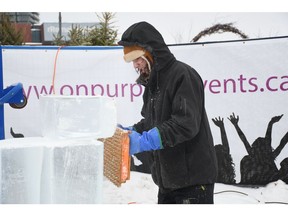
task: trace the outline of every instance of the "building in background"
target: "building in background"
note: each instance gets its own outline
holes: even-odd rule
[[[41,26],[41,35],[42,35],[41,39],[41,43],[44,45],[51,45],[57,35],[59,31],[59,23],[55,22],[50,22],[48,23],[42,23]],[[68,34],[72,27],[76,27],[76,26],[81,28],[86,32],[88,33],[91,29],[95,27],[99,23],[62,23],[61,26],[61,34],[63,37],[64,41],[68,41],[69,39]]]
[[[34,44],[38,45],[41,44],[41,32],[40,25],[38,24],[40,19],[39,17],[39,13],[37,12],[3,12],[4,15],[8,17],[10,21],[17,31],[21,31],[23,35],[23,39],[26,45],[27,44]],[[1,21],[1,16],[0,19]]]
[[[38,12],[6,12],[5,14],[8,16],[10,21],[16,23],[30,24],[33,25],[38,24],[40,20]]]
[[[55,38],[59,32],[60,23],[56,22],[38,24],[40,20],[38,12],[4,12],[6,16],[8,16],[10,21],[15,27],[16,30],[21,30],[22,34],[23,34],[24,40],[25,45],[52,45]],[[69,40],[68,34],[72,27],[72,26],[76,27],[76,26],[81,28],[85,31],[89,31],[100,23],[61,23],[61,36],[63,36],[64,41]],[[1,21],[1,16],[0,19]]]

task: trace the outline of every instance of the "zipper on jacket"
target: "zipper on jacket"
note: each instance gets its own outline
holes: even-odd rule
[[[153,94],[151,94],[151,103],[152,119],[152,126],[154,127],[159,123],[158,121],[159,119],[158,120],[158,115],[157,110],[159,111],[157,107],[157,105],[158,101],[156,100],[159,100],[160,91],[158,90]]]

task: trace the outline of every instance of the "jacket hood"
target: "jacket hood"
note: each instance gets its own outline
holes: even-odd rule
[[[153,66],[155,71],[159,71],[161,70],[168,64],[173,60],[175,59],[173,55],[170,51],[165,42],[161,34],[150,24],[146,22],[140,22],[134,24],[127,29],[123,34],[121,40],[117,43],[120,45],[124,46],[128,46],[137,45],[142,47],[152,54],[154,62]]]

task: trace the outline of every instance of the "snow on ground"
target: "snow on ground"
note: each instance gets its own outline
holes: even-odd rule
[[[118,187],[114,185],[106,179],[104,180],[103,199],[103,204],[91,205],[4,205],[0,205],[0,209],[1,215],[11,215],[48,216],[54,215],[59,216],[67,215],[72,216],[77,216],[81,215],[86,216],[104,215],[119,216],[137,216],[141,215],[148,216],[157,215],[170,216],[201,216],[210,215],[214,216],[218,215],[222,216],[227,215],[244,215],[269,216],[286,215],[288,205],[274,203],[288,203],[288,185],[281,181],[272,182],[264,187],[258,187],[258,188],[234,186],[222,184],[215,184],[214,197],[215,205],[180,205],[156,205],[158,187],[153,183],[151,175],[137,172],[131,172],[130,180]],[[261,205],[252,205],[257,203]]]
[[[261,204],[284,203],[288,204],[288,185],[279,179],[278,181],[269,183],[265,186],[257,187],[251,187],[235,186],[216,183],[214,192],[214,196],[215,204],[250,204],[257,203]]]
[[[108,204],[128,204],[133,203],[152,204],[157,203],[157,199],[158,187],[154,183],[150,174],[146,174],[132,171],[130,174],[130,179],[124,183],[119,187],[116,186],[107,179],[104,180],[103,199],[103,203]]]
[[[228,185],[216,183],[214,191],[214,200],[215,204],[273,204],[277,203],[282,204],[288,204],[288,185],[283,182],[284,181],[279,180],[262,187],[248,187]],[[104,180],[103,199],[103,204],[157,204],[157,197],[158,187],[154,183],[150,174],[146,174],[132,171],[130,176],[130,180],[118,187],[114,185],[106,179]]]

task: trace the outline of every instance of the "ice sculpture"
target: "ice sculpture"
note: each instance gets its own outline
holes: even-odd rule
[[[81,139],[77,140],[70,140],[60,141],[52,148],[45,148],[44,152],[43,165],[45,168],[45,172],[42,172],[41,191],[41,203],[80,203],[84,204],[97,203],[102,203],[103,172],[103,143],[96,140],[85,140]]]
[[[45,96],[40,96],[40,105],[42,113],[42,134],[46,137],[56,138],[63,137],[61,138],[78,137],[95,137],[99,138],[110,137],[114,134],[117,125],[116,116],[116,108],[114,100],[106,97],[98,96],[58,96],[49,95]]]
[[[94,203],[101,203],[102,197],[103,165],[103,143],[93,139],[75,139],[55,140],[39,137],[35,138],[23,138],[2,140],[0,148],[1,156],[0,168],[2,171],[0,176],[1,178],[0,203]]]
[[[41,145],[43,138],[20,138],[18,139],[11,139],[1,140],[0,145],[0,154],[1,158],[0,163],[0,203],[10,203],[14,204],[23,203],[39,203],[40,199],[40,189],[41,175],[42,165],[43,149]]]
[[[103,154],[104,150],[103,143],[97,140],[100,138],[105,138],[113,135],[116,128],[116,107],[113,100],[109,98],[84,96],[41,96],[40,102],[41,106],[43,125],[43,137],[37,137],[23,138],[0,140],[0,203],[10,203],[14,204],[19,203],[70,203],[74,204],[79,203],[102,203],[103,163]]]

